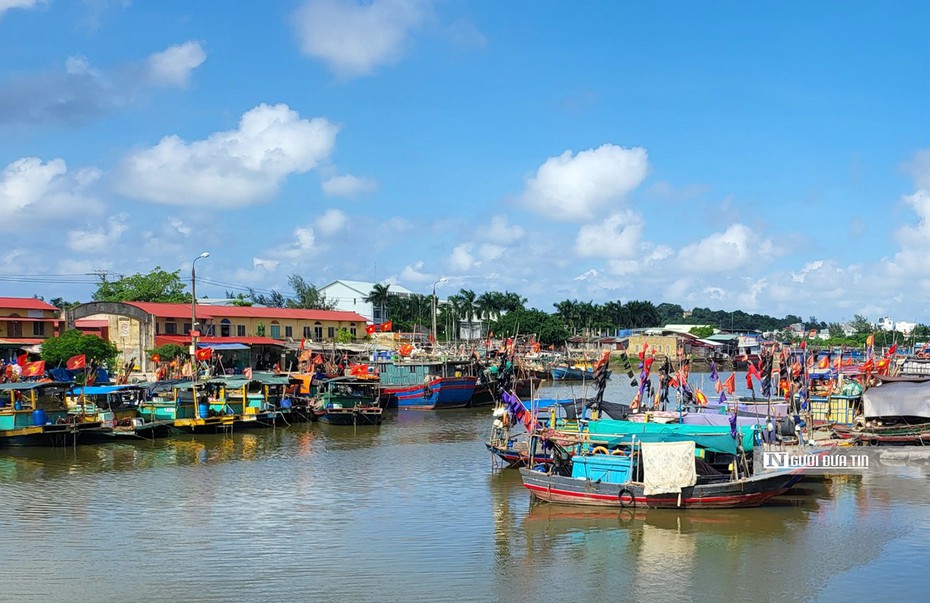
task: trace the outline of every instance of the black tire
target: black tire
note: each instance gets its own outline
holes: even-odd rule
[[[618,493],[618,501],[622,509],[635,508],[636,504],[635,497],[632,491],[627,488],[622,488]],[[625,496],[629,496],[629,500],[625,500]]]

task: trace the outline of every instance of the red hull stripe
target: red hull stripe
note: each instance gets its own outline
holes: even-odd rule
[[[766,498],[779,494],[780,490],[776,492],[765,492],[749,494],[724,496],[693,498],[682,498],[681,505],[713,504],[743,501],[749,501],[759,498]],[[610,501],[620,503],[616,495],[609,495],[577,492],[532,485],[524,484],[531,491],[581,499]],[[664,498],[639,496],[635,498],[636,503],[649,504],[655,504],[678,503],[678,497]]]

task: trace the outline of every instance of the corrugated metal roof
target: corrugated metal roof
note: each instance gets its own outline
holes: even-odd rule
[[[227,306],[205,305],[198,304],[196,310],[198,318],[205,319],[239,318],[312,320],[365,323],[366,319],[357,312],[302,309],[235,306]],[[191,306],[187,304],[159,303],[150,302],[125,302],[159,318],[191,318]]]
[[[58,308],[38,299],[32,298],[0,297],[0,308],[24,309],[31,310],[58,310]]]

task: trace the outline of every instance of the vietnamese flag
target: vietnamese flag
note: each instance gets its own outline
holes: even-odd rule
[[[19,356],[17,356],[17,364],[21,367],[25,366],[28,362],[28,356],[27,354],[23,354]]]
[[[732,395],[735,391],[735,373],[733,373],[722,383],[727,392]]]
[[[821,357],[820,361],[818,363],[818,368],[823,369],[829,368],[829,357],[825,355],[825,356]]]
[[[381,325],[381,331],[384,332],[391,331],[392,329],[392,321],[389,320]]]
[[[66,368],[70,370],[84,369],[86,366],[86,356],[83,354],[71,357],[67,360],[66,364]]]
[[[195,353],[195,357],[197,361],[206,361],[211,359],[213,351],[213,348],[208,347],[198,349]]]
[[[151,361],[156,363],[160,362],[160,358],[159,354],[156,353],[151,356]]]
[[[365,329],[366,333],[366,334],[370,335],[375,333],[377,329],[376,325],[371,324],[373,325],[367,325]]]
[[[887,356],[890,356],[895,354],[897,349],[897,345],[895,342],[888,351]]]
[[[45,373],[45,361],[38,361],[34,362],[27,362],[22,369],[22,375],[25,377],[42,377]]]

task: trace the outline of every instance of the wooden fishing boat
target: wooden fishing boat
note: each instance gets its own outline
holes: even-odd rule
[[[381,387],[382,407],[389,408],[424,410],[435,410],[467,407],[470,403],[477,383],[477,376],[467,375],[465,368],[470,362],[379,362],[377,366]]]
[[[335,425],[357,426],[362,425],[380,425],[382,420],[382,411],[379,398],[379,382],[349,377],[339,377],[319,382],[313,411],[320,422]]]
[[[72,384],[61,382],[18,382],[0,384],[0,446],[59,446],[72,445],[80,442],[85,434],[101,429],[101,421],[85,421],[69,414],[65,399],[65,394]]]
[[[148,389],[145,384],[124,384],[120,385],[89,386],[72,388],[65,397],[70,415],[83,422],[99,422],[101,426],[98,430],[89,431],[82,439],[92,442],[106,442],[126,438],[141,438],[150,439],[170,435],[172,421],[145,419],[138,410],[148,398]]]
[[[855,419],[851,425],[835,425],[832,430],[839,438],[851,441],[856,444],[879,445],[922,445],[930,443],[930,377],[910,376],[906,377],[881,377],[878,384],[862,392],[861,403],[862,411]]]
[[[187,433],[212,433],[231,430],[236,420],[236,415],[224,407],[220,412],[211,408],[210,394],[202,383],[196,386],[196,406],[194,398],[194,384],[189,381],[174,381],[172,382],[160,382],[154,389],[152,397],[140,405],[139,412],[144,419],[152,421],[169,421],[173,429]]]

